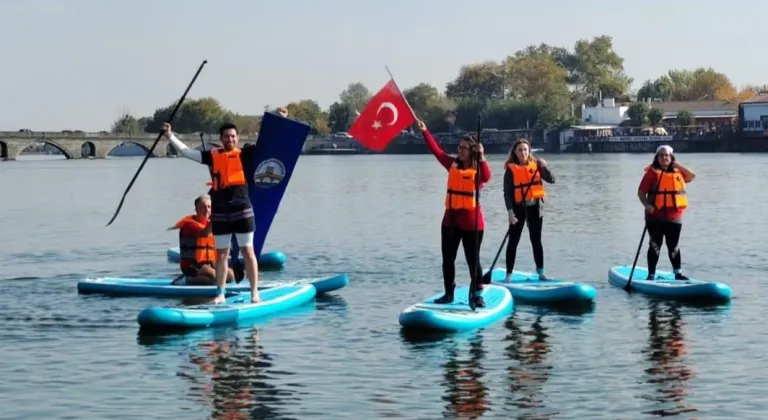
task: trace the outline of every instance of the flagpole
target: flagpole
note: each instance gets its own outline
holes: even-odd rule
[[[388,73],[390,77],[390,78],[395,85],[397,87],[398,91],[410,110],[414,119],[418,120],[418,118],[416,114],[405,97],[402,91],[395,80],[391,72],[388,67],[385,64],[385,68]]]

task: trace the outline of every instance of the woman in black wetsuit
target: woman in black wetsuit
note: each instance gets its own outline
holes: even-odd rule
[[[538,159],[532,154],[530,143],[524,139],[520,139],[513,144],[506,162],[503,183],[504,198],[509,220],[510,236],[506,251],[506,282],[511,281],[512,273],[514,269],[517,247],[519,243],[525,223],[527,222],[537,273],[540,279],[545,280],[544,269],[544,255],[542,241],[543,213],[543,199],[546,195],[542,180],[552,184],[555,180],[543,159]]]

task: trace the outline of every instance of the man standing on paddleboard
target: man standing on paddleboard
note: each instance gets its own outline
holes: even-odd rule
[[[209,166],[212,175],[211,202],[211,223],[217,255],[215,269],[216,275],[217,295],[212,303],[223,303],[225,299],[225,284],[230,253],[231,238],[233,234],[242,252],[251,289],[251,303],[259,303],[258,282],[258,266],[253,247],[255,225],[253,209],[248,194],[248,187],[243,169],[244,163],[252,158],[253,148],[247,145],[241,149],[236,147],[239,139],[237,128],[234,124],[226,123],[219,128],[221,147],[213,150],[201,151],[189,148],[174,135],[170,124],[164,123],[162,130],[163,135],[168,138],[178,152],[188,159]]]

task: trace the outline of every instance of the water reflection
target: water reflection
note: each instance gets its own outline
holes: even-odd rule
[[[482,341],[482,334],[478,334],[468,342],[455,340],[446,345],[447,361],[443,364],[444,372],[442,384],[448,392],[441,398],[447,402],[445,416],[450,418],[475,419],[482,417],[489,408],[488,395],[488,389],[482,381],[485,372],[480,362],[486,353]],[[468,344],[469,348],[459,345],[459,343]]]
[[[512,406],[524,410],[517,418],[526,419],[549,419],[560,413],[555,412],[547,413],[540,412],[545,408],[542,393],[543,387],[549,378],[552,367],[546,360],[547,356],[551,351],[548,339],[547,329],[542,322],[544,314],[538,314],[528,330],[524,330],[520,325],[522,324],[517,313],[506,321],[505,326],[510,332],[504,339],[510,343],[506,346],[505,352],[508,358],[518,363],[507,368]]]
[[[281,410],[288,404],[295,404],[298,398],[292,391],[278,388],[273,384],[277,372],[273,370],[272,357],[264,351],[259,342],[259,330],[255,328],[238,332],[225,339],[199,341],[191,345],[188,359],[189,363],[183,363],[177,375],[190,383],[188,394],[192,400],[212,409],[211,418],[232,420],[247,419],[279,419],[288,418]],[[279,375],[290,375],[291,373],[280,370]]]
[[[697,411],[695,407],[683,402],[688,393],[687,383],[694,375],[693,370],[687,365],[685,360],[686,346],[682,328],[684,324],[681,318],[680,308],[679,304],[651,300],[649,304],[649,336],[648,345],[642,352],[650,363],[651,367],[645,370],[645,382],[653,387],[653,393],[640,397],[654,403],[654,409],[643,413],[659,416],[677,415]]]

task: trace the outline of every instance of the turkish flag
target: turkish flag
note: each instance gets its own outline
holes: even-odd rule
[[[413,124],[416,120],[410,107],[394,81],[390,80],[378,93],[374,95],[349,129],[349,134],[362,145],[375,151],[383,151],[388,144],[406,128]]]

